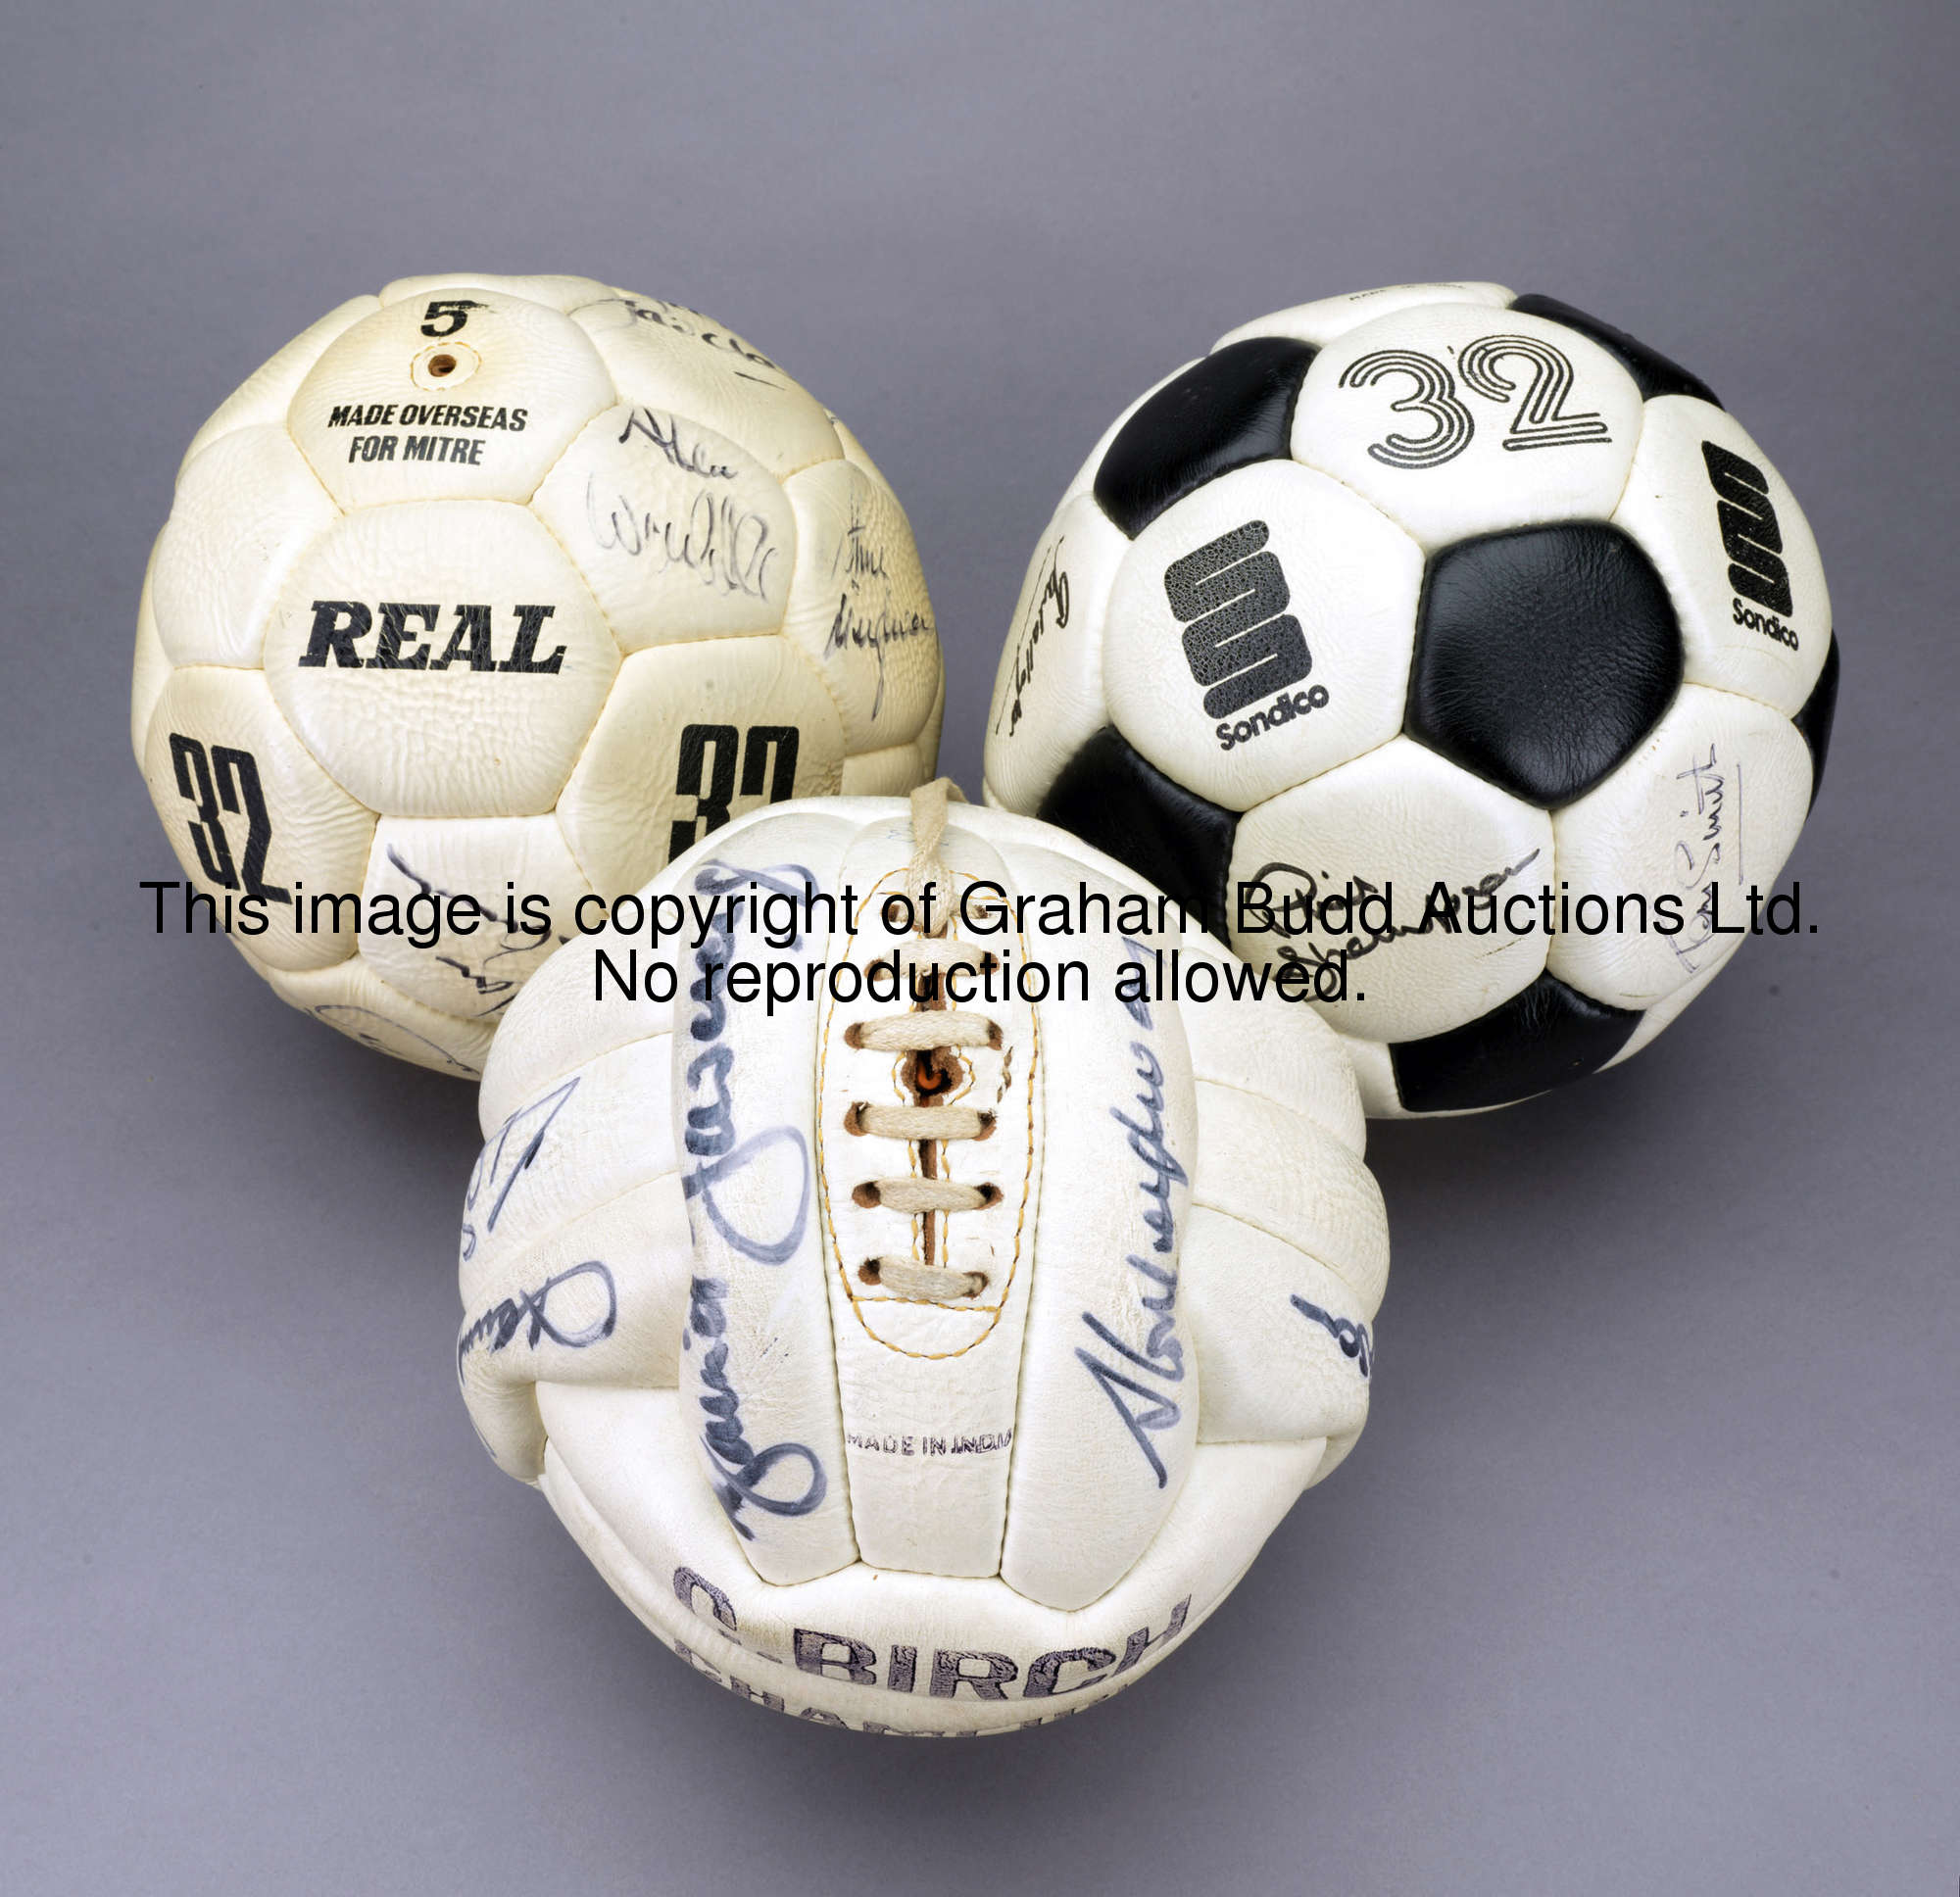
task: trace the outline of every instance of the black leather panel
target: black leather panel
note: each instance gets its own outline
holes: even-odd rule
[[[1826,660],[1811,694],[1792,719],[1809,748],[1812,764],[1811,803],[1813,807],[1823,777],[1833,726],[1838,687],[1839,659],[1834,630],[1831,636]]]
[[[1518,297],[1510,307],[1515,311],[1552,320],[1579,331],[1617,358],[1633,377],[1644,400],[1666,395],[1690,395],[1719,408],[1723,405],[1709,386],[1690,371],[1624,331],[1553,298],[1536,293]]]
[[[1239,814],[1192,794],[1150,764],[1113,727],[1105,726],[1087,742],[1063,769],[1035,813],[1128,865],[1179,902],[1210,932],[1225,941],[1227,881]]]
[[[1457,543],[1432,556],[1425,574],[1405,725],[1409,734],[1459,764],[1541,808],[1561,806],[1596,784],[1633,751],[1670,705],[1683,677],[1684,656],[1678,621],[1662,581],[1631,537],[1602,522],[1574,522],[1491,535]]]
[[[1398,1097],[1405,1110],[1418,1113],[1493,1107],[1517,1101],[1594,1072],[1622,1049],[1642,1017],[1641,1012],[1616,1008],[1588,997],[1547,972],[1519,995],[1475,1021],[1434,1037],[1389,1046]]]
[[[1095,497],[1111,521],[1132,538],[1166,509],[1206,482],[1245,464],[1288,456],[1294,411],[1301,380],[1316,352],[1310,345],[1286,338],[1252,338],[1221,348],[1189,368],[1150,398],[1124,425],[1106,451],[1094,480]]]

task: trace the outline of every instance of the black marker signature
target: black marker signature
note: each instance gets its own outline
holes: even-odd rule
[[[502,1350],[514,1339],[519,1330],[528,1326],[527,1346],[535,1348],[542,1338],[568,1348],[586,1348],[612,1335],[617,1317],[616,1286],[608,1266],[596,1259],[581,1262],[550,1277],[536,1290],[519,1290],[515,1297],[501,1299],[466,1328],[458,1340],[458,1366],[471,1349],[484,1344],[492,1353]],[[575,1331],[566,1331],[551,1320],[546,1309],[553,1291],[594,1273],[603,1286],[608,1303],[604,1316]]]
[[[482,1192],[489,1186],[497,1189],[484,1223],[485,1232],[493,1231],[512,1189],[536,1158],[554,1121],[580,1084],[580,1076],[574,1076],[541,1098],[512,1114],[479,1153],[466,1192],[466,1214],[473,1210]],[[466,1217],[461,1257],[466,1262],[473,1256],[477,1231]]]

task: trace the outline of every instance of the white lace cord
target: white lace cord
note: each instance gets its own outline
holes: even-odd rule
[[[928,888],[934,889],[940,911],[936,932],[908,940],[905,952],[915,965],[932,967],[942,982],[950,968],[984,968],[992,956],[950,938],[953,886],[940,852],[951,800],[966,801],[953,780],[941,777],[910,794],[914,851],[906,872],[906,895],[920,916]],[[851,1025],[846,1032],[847,1045],[878,1051],[925,1054],[961,1047],[1000,1046],[999,1025],[979,1013],[943,1007],[922,1007]],[[956,1140],[983,1140],[993,1131],[993,1115],[960,1104],[892,1105],[857,1103],[845,1121],[849,1132],[929,1145]],[[855,1190],[858,1200],[910,1217],[927,1218],[985,1207],[999,1199],[999,1189],[914,1175],[865,1181]],[[906,1257],[881,1255],[864,1261],[861,1274],[902,1297],[946,1304],[978,1295],[988,1282],[985,1273],[957,1271]]]

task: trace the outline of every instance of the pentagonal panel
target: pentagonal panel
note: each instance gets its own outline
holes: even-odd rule
[[[1554,321],[1585,335],[1611,354],[1631,375],[1644,400],[1687,394],[1717,407],[1721,406],[1711,389],[1700,378],[1627,332],[1556,299],[1532,292],[1514,299],[1510,307],[1516,312]]]
[[[1389,1048],[1401,1106],[1410,1113],[1472,1111],[1512,1103],[1588,1075],[1610,1063],[1641,1024],[1640,1012],[1617,1009],[1577,992],[1547,971],[1528,988],[1476,1020],[1426,1039],[1399,1043]]]
[[[331,967],[298,972],[269,971],[268,980],[282,999],[365,1046],[459,1079],[477,1081],[492,1039],[495,1024],[487,1021],[462,1021],[427,1008],[383,982],[358,954]]]
[[[621,398],[633,404],[686,416],[741,443],[778,479],[842,453],[823,407],[774,363],[733,331],[687,307],[634,294],[616,293],[579,308],[573,317],[602,357]]]
[[[399,991],[445,1015],[494,1022],[542,961],[575,933],[574,905],[589,890],[552,814],[527,818],[424,819],[384,817],[377,824],[365,881],[362,955],[381,978]],[[458,898],[472,899],[476,914]]]
[[[1485,282],[1448,282],[1391,286],[1320,300],[1275,312],[1225,333],[1214,349],[1254,336],[1288,336],[1320,348],[1355,327],[1401,311],[1438,303],[1502,309],[1512,302],[1512,293],[1500,285]]]
[[[1094,481],[1106,452],[1137,413],[1161,390],[1192,368],[1200,358],[1184,364],[1148,388],[1125,407],[1105,429],[1065,489],[1062,497],[1064,503],[1092,490]]]
[[[1787,713],[1795,713],[1817,682],[1831,635],[1832,613],[1821,559],[1806,520],[1787,485],[1740,424],[1719,409],[1685,396],[1651,402],[1632,473],[1613,520],[1639,541],[1667,583],[1681,622],[1689,682],[1749,694]]]
[[[151,715],[172,669],[156,625],[153,602],[153,583],[156,554],[153,547],[139,597],[130,698],[130,736],[133,754],[141,768]]]
[[[797,523],[795,571],[784,631],[817,668],[842,713],[847,749],[855,754],[916,738],[932,705],[941,675],[941,657],[929,600],[908,522],[891,492],[840,458],[809,468],[786,483]]]
[[[288,727],[259,672],[198,666],[172,673],[150,720],[141,757],[146,782],[179,862],[194,889],[213,897],[220,917],[230,903],[235,941],[257,960],[272,968],[304,969],[339,961],[355,952],[353,917],[339,930],[340,911],[318,906],[317,898],[358,892],[375,818],[329,779]],[[268,923],[264,933],[247,934],[248,897]],[[166,916],[181,911],[182,893],[166,893]]]
[[[1325,475],[1283,462],[1262,462],[1213,480],[1152,522],[1123,559],[1110,593],[1102,667],[1111,721],[1153,765],[1207,801],[1240,810],[1389,740],[1401,725],[1422,569],[1422,556],[1410,537],[1359,497]]]
[[[625,651],[693,639],[776,631],[783,623],[795,567],[797,523],[788,498],[773,477],[737,443],[673,413],[620,404],[591,421],[543,482],[531,505],[579,567]]]
[[[1231,946],[1249,961],[1277,965],[1294,958],[1328,966],[1315,1006],[1341,1032],[1380,1042],[1432,1035],[1475,1019],[1529,985],[1545,965],[1545,936],[1529,918],[1553,861],[1551,819],[1405,738],[1399,738],[1250,810],[1240,821],[1230,859],[1235,910]],[[1275,920],[1298,931],[1291,935],[1243,927],[1236,906],[1244,885],[1266,884]],[[1514,895],[1527,899],[1516,933],[1503,926],[1501,903]],[[1345,965],[1346,998],[1331,995]],[[1494,913],[1494,926],[1471,930]]]
[[[1839,672],[1838,653],[1834,634],[1829,641],[1824,665],[1817,682],[1805,704],[1793,716],[1792,721],[1809,749],[1812,768],[1811,799],[1813,804],[1822,781],[1834,723]]]
[[[1548,957],[1551,972],[1592,997],[1630,1008],[1646,1008],[1733,951],[1750,923],[1750,890],[1767,897],[1803,825],[1810,793],[1810,758],[1801,736],[1787,717],[1754,700],[1689,684],[1651,736],[1597,789],[1554,816],[1557,868],[1573,909]],[[1671,917],[1659,904],[1671,897]]]
[[[1204,928],[1224,940],[1228,921],[1227,879],[1239,813],[1200,798],[1152,766],[1111,726],[1104,726],[1079,749],[1044,795],[1035,814],[1130,866],[1175,900]]]
[[[598,891],[609,896],[639,887],[676,854],[737,815],[767,803],[838,793],[845,741],[833,701],[807,660],[781,636],[655,648],[628,657],[557,810],[576,861]]]
[[[528,815],[550,810],[619,666],[619,653],[592,597],[545,527],[525,509],[472,500],[368,509],[349,514],[312,545],[288,581],[269,628],[264,664],[275,695],[308,747],[341,784],[371,808],[391,814],[429,816]]]
[[[578,326],[545,306],[492,291],[453,289],[379,309],[342,334],[323,353],[296,393],[288,416],[293,435],[327,490],[342,508],[458,497],[523,502],[582,426],[616,399],[605,366]]]
[[[1432,558],[1424,583],[1406,714],[1407,731],[1454,761],[1536,804],[1554,806],[1585,793],[1633,751],[1671,704],[1682,677],[1682,640],[1667,591],[1636,544],[1620,531],[1598,523],[1574,522],[1491,536],[1450,546]]]
[[[193,437],[180,462],[180,471],[217,439],[241,427],[284,423],[293,397],[325,349],[348,329],[379,308],[377,298],[362,295],[338,306],[272,356],[219,407]]]
[[[1125,423],[1104,452],[1096,472],[1093,492],[1105,514],[1124,534],[1135,537],[1175,502],[1230,470],[1287,455],[1295,403],[1313,350],[1289,338],[1263,337],[1222,346],[1150,396]]]
[[[1425,547],[1546,520],[1609,516],[1620,498],[1641,429],[1642,401],[1632,377],[1611,355],[1578,331],[1520,313],[1437,303],[1409,309],[1347,332],[1318,354],[1301,388],[1291,444],[1296,459],[1340,477],[1405,526]]]
[[[1089,494],[1065,501],[1050,523],[1029,563],[997,674],[986,738],[985,774],[988,787],[1005,807],[1026,813],[1036,807],[1069,758],[1108,721],[1102,661],[1110,585],[1129,545]]]
[[[152,599],[164,647],[176,664],[259,665],[267,621],[284,578],[308,544],[338,517],[338,511],[281,423],[245,426],[217,439],[179,473],[172,513],[157,543]]]

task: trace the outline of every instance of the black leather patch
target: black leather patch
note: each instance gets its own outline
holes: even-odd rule
[[[1172,898],[1221,941],[1226,939],[1227,884],[1239,814],[1194,795],[1153,767],[1111,726],[1104,726],[1065,765],[1035,813],[1128,865]]]
[[[1536,805],[1550,808],[1567,803],[1596,784],[1630,754],[1665,712],[1681,682],[1685,658],[1678,622],[1662,580],[1631,537],[1603,522],[1572,522],[1500,533],[1455,543],[1433,555],[1425,571],[1405,724],[1408,733],[1451,760]]]
[[[1419,1113],[1493,1107],[1515,1102],[1596,1071],[1622,1049],[1642,1017],[1641,1011],[1620,1009],[1590,998],[1546,972],[1522,993],[1469,1024],[1423,1040],[1391,1045],[1390,1052],[1398,1097],[1405,1110]]]
[[[1690,371],[1624,331],[1553,298],[1540,294],[1528,294],[1515,299],[1510,309],[1564,324],[1585,335],[1617,358],[1633,377],[1644,400],[1666,395],[1692,396],[1719,408],[1723,405],[1709,386]]]
[[[1106,451],[1094,480],[1094,495],[1108,517],[1132,539],[1165,509],[1205,483],[1240,466],[1288,456],[1293,415],[1302,378],[1316,352],[1310,345],[1286,338],[1254,338],[1228,345],[1197,363],[1150,398],[1124,425]]]
[[[1810,803],[1813,807],[1823,777],[1833,726],[1839,680],[1839,660],[1834,628],[1823,667],[1811,694],[1791,719],[1809,747],[1812,765],[1812,782]]]

